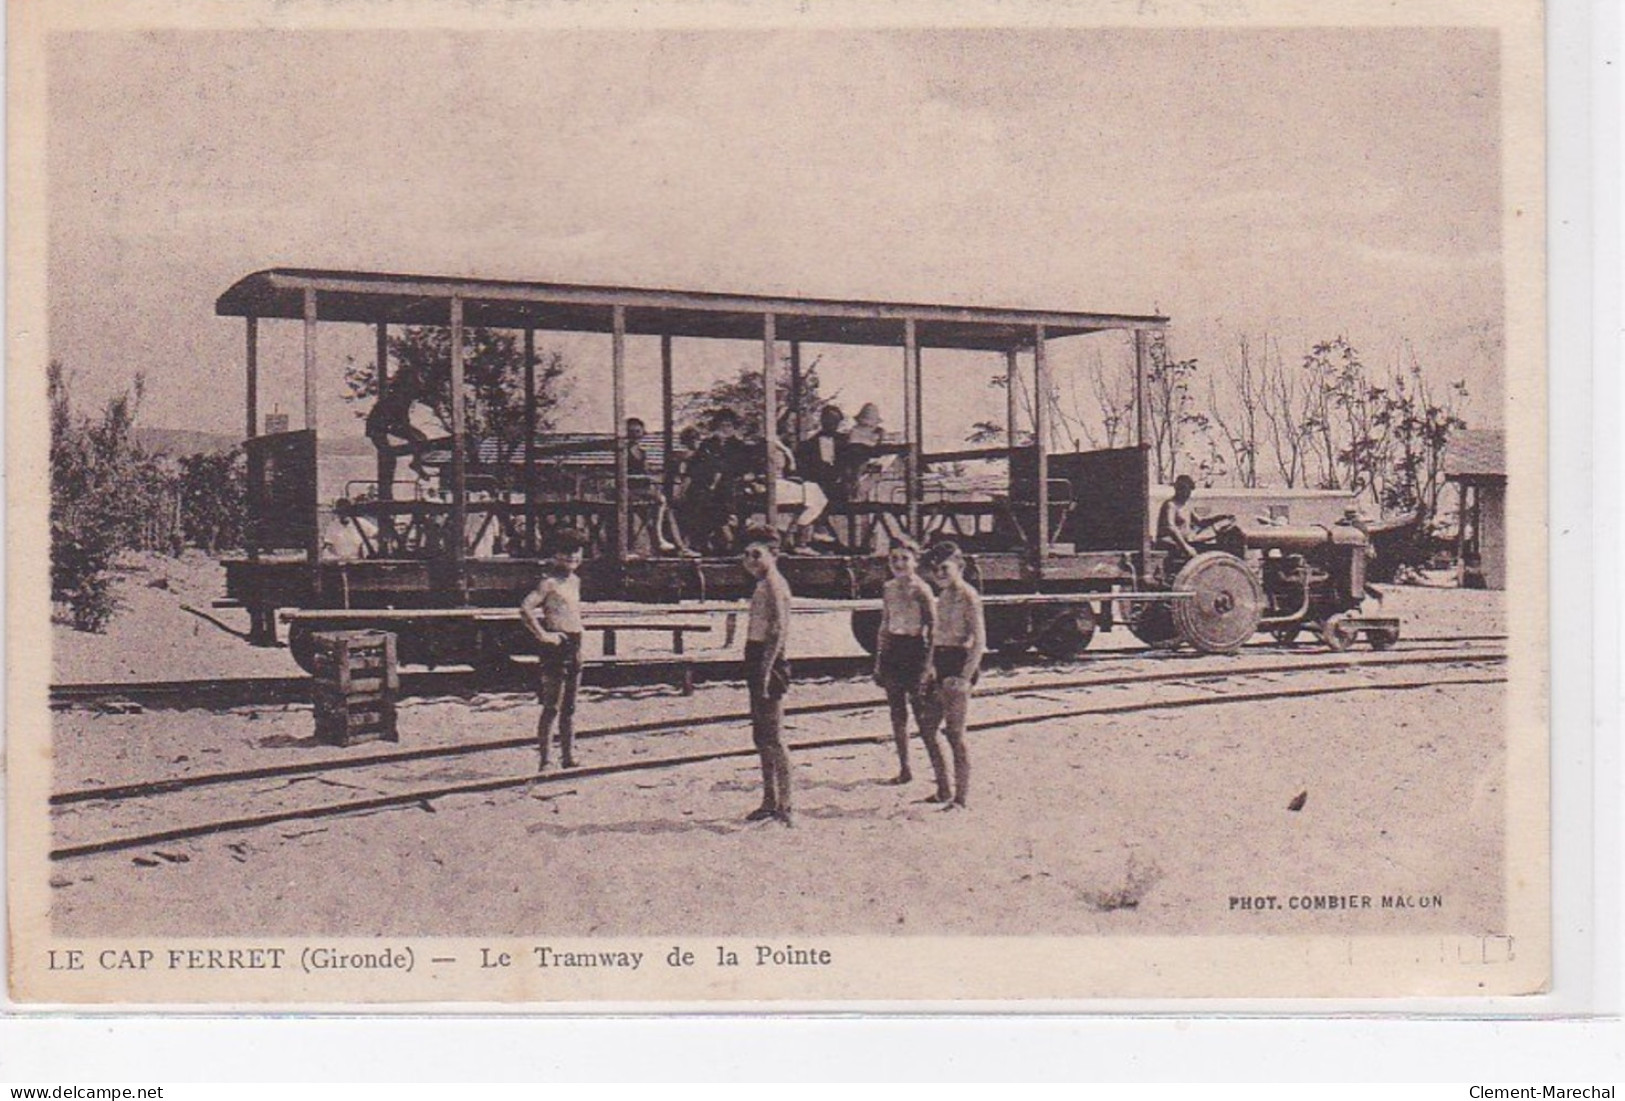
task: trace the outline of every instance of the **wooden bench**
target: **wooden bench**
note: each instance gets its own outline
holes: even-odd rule
[[[680,656],[686,652],[685,638],[689,634],[704,634],[712,632],[714,628],[711,624],[698,622],[677,623],[653,621],[647,622],[632,621],[628,622],[618,621],[585,625],[585,630],[601,632],[603,639],[603,654],[607,657],[617,656],[618,635],[622,632],[671,632],[673,653]]]
[[[639,660],[648,665],[662,665],[675,667],[679,674],[682,695],[693,695],[694,683],[692,663],[686,659],[686,637],[691,634],[707,634],[715,630],[711,623],[694,621],[682,622],[661,621],[616,620],[611,622],[586,623],[583,629],[587,632],[600,632],[603,640],[602,653],[605,658],[617,657],[619,634],[623,632],[670,632],[672,638],[673,658],[654,657]],[[736,615],[730,614],[728,620],[727,641],[731,643],[737,619]]]

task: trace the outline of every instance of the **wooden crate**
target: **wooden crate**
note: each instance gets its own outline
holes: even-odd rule
[[[395,701],[400,687],[394,634],[376,631],[321,632],[313,636],[316,666],[313,695],[317,739],[323,743],[344,746],[377,739],[398,741]]]

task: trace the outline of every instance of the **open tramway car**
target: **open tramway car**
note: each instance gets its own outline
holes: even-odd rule
[[[1207,652],[1233,651],[1262,627],[1287,639],[1309,625],[1339,649],[1363,632],[1377,645],[1397,638],[1397,623],[1359,618],[1367,542],[1357,527],[1238,525],[1223,548],[1181,562],[1154,544],[1144,396],[1151,336],[1168,324],[1161,316],[810,299],[353,272],[271,269],[246,276],[217,299],[216,313],[246,319],[246,412],[250,523],[245,557],[227,561],[228,598],[250,609],[254,642],[275,645],[279,611],[289,620],[289,645],[301,665],[309,667],[312,631],[372,625],[396,632],[402,661],[479,666],[512,652],[514,623],[494,611],[513,608],[534,583],[547,531],[564,524],[586,532],[591,543],[583,573],[584,598],[690,611],[747,597],[749,580],[732,556],[661,556],[651,500],[629,467],[624,437],[627,337],[657,337],[661,354],[662,424],[649,440],[655,457],[673,453],[673,358],[683,340],[759,341],[765,372],[777,369],[780,345],[788,345],[794,394],[805,345],[844,344],[896,349],[905,413],[899,491],[892,500],[832,503],[823,525],[834,553],[783,559],[782,568],[797,597],[852,602],[854,634],[871,646],[878,617],[872,608],[887,574],[874,534],[888,525],[920,541],[953,537],[969,554],[971,577],[987,597],[990,646],[1070,658],[1100,629],[1123,623],[1153,646],[1183,642]],[[439,475],[443,492],[401,500],[385,479],[358,491],[340,510],[377,528],[357,559],[325,557],[317,485],[317,329],[324,323],[364,324],[375,329],[381,387],[387,387],[389,326],[448,326],[452,392],[464,392],[463,329],[476,326],[524,333],[526,395],[534,411],[537,331],[609,334],[614,409],[608,434],[565,441],[530,430],[517,450],[469,437],[461,402],[452,402],[450,438],[433,443],[423,458]],[[1134,447],[1054,453],[1042,402],[1030,424],[1021,424],[1014,386],[1007,387],[1008,441],[1030,431],[1032,444],[927,453],[922,447],[921,354],[947,348],[1001,356],[1011,377],[1030,370],[1034,393],[1047,393],[1051,343],[1110,330],[1133,334],[1137,421]],[[300,431],[258,434],[259,323],[268,319],[303,324],[304,422]],[[936,471],[985,458],[1006,460],[1003,491],[976,494],[927,492]],[[593,455],[599,477],[561,485],[558,452]],[[785,512],[770,477],[741,509],[776,518]],[[766,385],[762,424],[777,425],[775,387]]]

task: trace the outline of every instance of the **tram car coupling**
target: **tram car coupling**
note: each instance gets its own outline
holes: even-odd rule
[[[588,629],[672,632],[674,650],[715,611],[738,611],[751,586],[735,555],[738,533],[753,524],[773,523],[792,538],[780,567],[798,598],[850,617],[854,637],[872,650],[889,546],[951,538],[967,554],[967,578],[984,593],[990,647],[1062,660],[1080,654],[1098,632],[1124,626],[1148,644],[1231,653],[1263,629],[1286,643],[1307,629],[1340,651],[1362,637],[1379,648],[1398,639],[1398,620],[1362,616],[1369,537],[1358,523],[1239,523],[1215,530],[1195,554],[1158,539],[1146,404],[1138,401],[1129,446],[1069,451],[1053,448],[1052,409],[1017,397],[1052,390],[1050,354],[1061,340],[1118,339],[1132,352],[1136,394],[1145,394],[1154,343],[1169,321],[1160,315],[839,300],[344,271],[275,268],[246,275],[218,298],[215,313],[246,321],[247,543],[243,557],[226,560],[227,602],[249,610],[252,643],[275,646],[283,622],[294,659],[312,670],[316,632],[367,629],[393,632],[403,664],[501,666],[530,647],[515,610],[546,567],[549,534],[569,527],[588,544],[580,575]],[[763,385],[752,423],[770,427],[752,436],[713,419],[711,439],[682,442],[672,379],[684,349],[700,340],[756,344],[763,374],[789,368],[789,409],[780,410],[779,386]],[[335,484],[319,432],[318,328],[331,323],[368,326],[376,340],[378,396],[365,424],[374,451]],[[802,419],[803,350],[823,345],[868,347],[868,362],[897,369],[901,432],[885,433],[871,421],[834,443]],[[538,422],[537,332],[605,335],[613,421],[598,433],[548,431]],[[934,452],[923,446],[928,372],[939,354],[957,372],[970,352],[986,355],[1005,381],[1004,443]],[[471,326],[523,334],[513,387],[524,399],[523,424],[482,439],[466,423],[465,334]],[[259,333],[265,321],[303,326],[304,416],[299,429],[259,432]],[[450,365],[432,380],[392,358],[391,326],[446,327]],[[660,355],[660,418],[628,417],[628,346],[640,341]],[[451,411],[438,440],[410,424],[413,404]]]

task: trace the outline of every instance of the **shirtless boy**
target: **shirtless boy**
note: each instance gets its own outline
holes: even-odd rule
[[[1164,503],[1159,513],[1157,528],[1157,539],[1160,546],[1188,558],[1193,557],[1215,540],[1216,529],[1234,520],[1234,516],[1226,515],[1198,518],[1191,503],[1195,488],[1195,481],[1191,476],[1182,474],[1175,479],[1173,496]]]
[[[575,708],[582,667],[582,624],[580,610],[580,579],[577,573],[583,559],[584,538],[577,531],[565,529],[554,533],[548,542],[546,570],[534,590],[526,596],[520,608],[520,619],[540,645],[538,696],[542,709],[537,728],[540,773],[547,771],[553,727],[557,721],[563,769],[577,768],[573,750]]]
[[[931,635],[936,612],[934,595],[916,571],[918,556],[913,543],[894,545],[887,556],[891,578],[883,585],[883,605],[876,652],[875,681],[886,690],[900,771],[892,783],[902,785],[912,781],[908,745],[908,720],[910,705],[922,733],[936,721],[929,697],[931,690]],[[945,774],[940,748],[933,735],[926,743],[937,776]]]
[[[965,808],[970,770],[965,743],[968,703],[986,648],[986,631],[980,594],[963,579],[965,562],[959,547],[949,540],[932,545],[922,558],[922,568],[933,579],[939,594],[933,633],[932,659],[944,729],[953,758],[953,789],[951,795],[935,742],[935,731],[928,727],[922,731],[937,770],[937,795],[930,801],[944,803],[946,809]]]
[[[790,675],[787,653],[791,593],[787,582],[777,568],[778,536],[772,528],[752,528],[746,533],[743,566],[757,580],[750,605],[745,654],[745,667],[754,740],[760,759],[765,794],[761,806],[747,816],[747,821],[776,820],[790,827],[792,807],[790,763],[782,734],[784,708],[783,699],[789,687]]]

